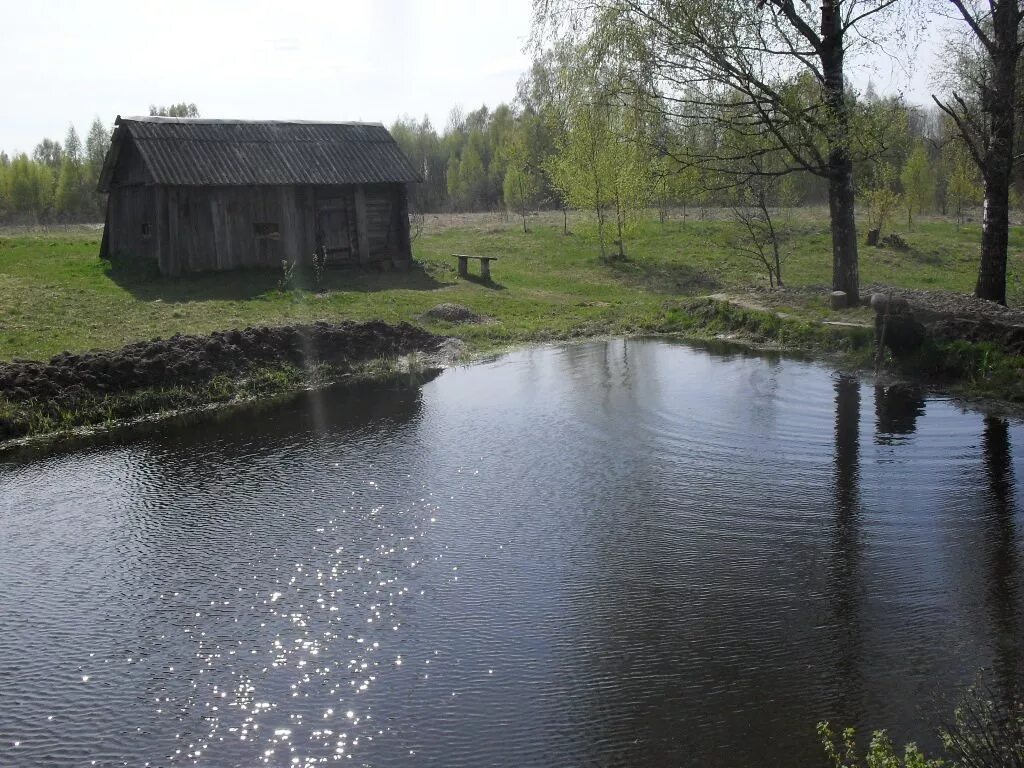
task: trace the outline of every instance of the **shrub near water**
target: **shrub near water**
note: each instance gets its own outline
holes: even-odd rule
[[[858,750],[854,728],[848,728],[843,731],[840,739],[837,739],[829,723],[823,721],[816,726],[831,768],[943,768],[943,760],[929,759],[912,743],[906,744],[901,757],[892,741],[884,730],[875,731],[863,756]]]
[[[975,394],[993,394],[1003,399],[1020,402],[1024,401],[1024,358],[1017,355],[1008,354],[996,345],[989,342],[971,342],[959,340],[945,343],[927,342],[918,352],[899,362],[899,369],[905,374],[937,382],[966,384]]]

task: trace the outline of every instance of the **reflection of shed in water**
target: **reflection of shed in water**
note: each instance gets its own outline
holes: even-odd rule
[[[155,261],[163,275],[258,266],[278,267],[283,259],[304,264],[318,248],[326,251],[327,263],[405,267],[411,259],[406,183],[421,180],[388,131],[381,124],[218,120],[154,117],[118,118],[98,189],[109,194],[101,256]]]

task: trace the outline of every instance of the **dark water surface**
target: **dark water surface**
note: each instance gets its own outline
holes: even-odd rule
[[[901,390],[882,390],[807,363],[701,350],[660,341],[618,341],[518,352],[489,364],[448,371],[422,387],[327,392],[263,410],[235,411],[211,423],[166,423],[51,455],[7,456],[0,466],[0,766],[309,766],[325,764],[388,766],[821,766],[813,724],[823,717],[933,744],[926,725],[932,703],[989,666],[1001,681],[1020,674],[1024,648],[1023,427]]]

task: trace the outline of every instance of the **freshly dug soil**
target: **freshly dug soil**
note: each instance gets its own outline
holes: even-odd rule
[[[240,375],[259,366],[290,364],[299,367],[316,362],[338,365],[415,352],[435,352],[445,340],[411,324],[390,325],[380,322],[357,323],[344,322],[339,324],[318,323],[306,326],[280,327],[258,327],[219,332],[206,336],[176,335],[170,338],[136,343],[117,350],[79,354],[61,353],[48,362],[14,361],[0,365],[0,395],[12,401],[42,398],[73,403],[82,395],[121,392],[147,387],[180,385],[207,381],[220,374]]]

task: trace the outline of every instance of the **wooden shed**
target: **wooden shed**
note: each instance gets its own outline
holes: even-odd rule
[[[327,263],[407,267],[411,256],[406,183],[422,180],[382,124],[223,120],[119,116],[97,188],[108,195],[101,258],[154,260],[164,275],[265,266],[279,268],[282,260],[307,264],[315,251],[325,250]]]

